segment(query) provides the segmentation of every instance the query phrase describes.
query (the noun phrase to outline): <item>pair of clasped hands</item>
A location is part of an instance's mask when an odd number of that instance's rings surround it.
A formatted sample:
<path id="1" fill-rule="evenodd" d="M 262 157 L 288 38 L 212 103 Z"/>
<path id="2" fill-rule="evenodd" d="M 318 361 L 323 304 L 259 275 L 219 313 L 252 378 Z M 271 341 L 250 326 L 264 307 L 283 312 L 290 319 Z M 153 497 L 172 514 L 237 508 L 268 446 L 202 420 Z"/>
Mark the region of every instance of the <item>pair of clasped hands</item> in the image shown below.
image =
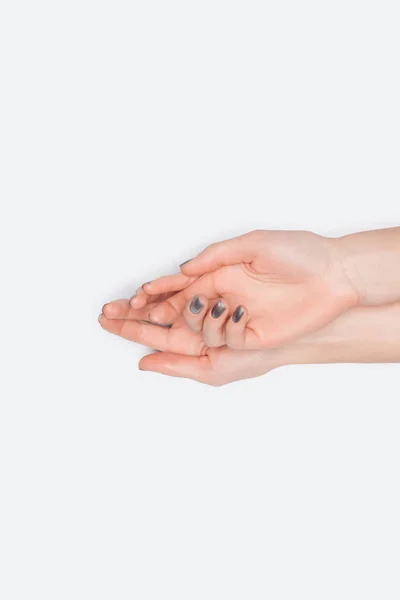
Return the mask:
<path id="1" fill-rule="evenodd" d="M 142 370 L 195 379 L 212 385 L 220 385 L 237 380 L 258 376 L 285 364 L 328 362 L 393 362 L 399 360 L 400 284 L 400 227 L 378 231 L 365 232 L 337 238 L 329 238 L 305 231 L 256 231 L 209 246 L 197 256 L 181 264 L 179 273 L 162 277 L 144 284 L 130 299 L 116 300 L 105 305 L 99 319 L 101 326 L 109 332 L 159 351 L 143 357 L 138 366 Z"/>

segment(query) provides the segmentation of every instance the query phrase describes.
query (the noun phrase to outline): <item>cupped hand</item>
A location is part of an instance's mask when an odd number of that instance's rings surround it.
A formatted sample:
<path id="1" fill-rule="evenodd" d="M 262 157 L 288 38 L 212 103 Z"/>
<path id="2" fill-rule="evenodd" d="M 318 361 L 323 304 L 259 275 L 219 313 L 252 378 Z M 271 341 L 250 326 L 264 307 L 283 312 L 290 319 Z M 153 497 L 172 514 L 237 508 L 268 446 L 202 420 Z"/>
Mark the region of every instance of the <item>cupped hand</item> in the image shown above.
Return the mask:
<path id="1" fill-rule="evenodd" d="M 187 325 L 183 317 L 178 317 L 171 327 L 164 327 L 146 321 L 151 304 L 141 309 L 133 309 L 127 300 L 116 300 L 105 305 L 99 319 L 100 324 L 106 331 L 159 351 L 142 358 L 139 364 L 141 370 L 153 371 L 176 377 L 190 378 L 206 384 L 217 386 L 243 379 L 256 377 L 264 374 L 280 365 L 277 350 L 255 351 L 234 351 L 227 347 L 209 348 L 205 343 L 201 334 L 193 332 Z"/>
<path id="2" fill-rule="evenodd" d="M 149 318 L 155 323 L 170 324 L 182 317 L 193 332 L 202 334 L 205 344 L 210 347 L 228 346 L 233 349 L 258 349 L 275 347 L 319 329 L 359 302 L 358 294 L 346 274 L 343 264 L 343 259 L 336 241 L 309 232 L 297 231 L 255 231 L 239 237 L 211 245 L 196 257 L 181 266 L 181 273 L 160 278 L 144 285 L 145 295 L 130 301 L 133 307 L 149 307 Z M 168 294 L 164 301 L 159 301 L 160 294 Z"/>

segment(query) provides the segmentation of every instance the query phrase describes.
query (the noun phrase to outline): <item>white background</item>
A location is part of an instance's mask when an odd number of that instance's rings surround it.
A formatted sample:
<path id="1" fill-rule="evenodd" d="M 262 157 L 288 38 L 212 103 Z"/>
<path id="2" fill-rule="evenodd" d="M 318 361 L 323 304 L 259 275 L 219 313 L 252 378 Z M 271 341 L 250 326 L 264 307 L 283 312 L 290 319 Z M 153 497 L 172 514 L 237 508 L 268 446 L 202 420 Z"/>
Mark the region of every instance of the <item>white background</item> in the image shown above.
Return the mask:
<path id="1" fill-rule="evenodd" d="M 395 1 L 276 2 L 268 1 L 30 1 L 4 0 L 0 10 L 1 112 L 1 173 L 2 351 L 0 452 L 0 595 L 3 600 L 123 600 L 396 599 L 400 598 L 399 365 L 287 367 L 262 378 L 217 388 L 136 370 L 144 349 L 104 333 L 96 321 L 104 301 L 129 295 L 142 282 L 171 271 L 209 243 L 257 228 L 305 228 L 327 235 L 400 224 L 400 67 L 399 4 Z"/>

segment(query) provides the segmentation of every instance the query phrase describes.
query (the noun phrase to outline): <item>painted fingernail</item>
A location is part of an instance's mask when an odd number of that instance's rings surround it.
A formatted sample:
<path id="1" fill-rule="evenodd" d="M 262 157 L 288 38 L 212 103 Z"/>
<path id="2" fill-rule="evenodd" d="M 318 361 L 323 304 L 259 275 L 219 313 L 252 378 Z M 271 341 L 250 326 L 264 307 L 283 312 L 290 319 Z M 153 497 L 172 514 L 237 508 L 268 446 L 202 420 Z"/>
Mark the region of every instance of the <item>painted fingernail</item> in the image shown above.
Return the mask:
<path id="1" fill-rule="evenodd" d="M 223 303 L 222 301 L 218 301 L 214 306 L 211 311 L 211 317 L 215 319 L 219 318 L 226 309 L 226 307 Z"/>
<path id="2" fill-rule="evenodd" d="M 185 261 L 178 266 L 182 267 L 183 266 L 192 260 L 193 259 L 189 259 Z"/>
<path id="3" fill-rule="evenodd" d="M 204 305 L 200 300 L 198 296 L 195 296 L 192 301 L 189 308 L 190 308 L 190 312 L 194 314 L 198 314 L 203 309 Z"/>
<path id="4" fill-rule="evenodd" d="M 244 313 L 244 310 L 242 306 L 238 306 L 235 310 L 232 316 L 232 320 L 234 323 L 238 323 L 242 317 Z"/>

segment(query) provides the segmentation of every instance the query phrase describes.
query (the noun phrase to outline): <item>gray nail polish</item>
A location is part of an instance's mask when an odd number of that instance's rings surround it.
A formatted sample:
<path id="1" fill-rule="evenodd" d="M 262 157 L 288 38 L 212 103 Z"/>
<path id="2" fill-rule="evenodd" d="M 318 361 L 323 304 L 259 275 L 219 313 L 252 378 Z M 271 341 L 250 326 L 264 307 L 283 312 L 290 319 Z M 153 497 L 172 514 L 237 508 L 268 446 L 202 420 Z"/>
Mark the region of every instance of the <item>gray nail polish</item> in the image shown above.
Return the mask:
<path id="1" fill-rule="evenodd" d="M 192 260 L 193 259 L 189 259 L 185 261 L 178 266 L 182 267 L 183 266 Z"/>
<path id="2" fill-rule="evenodd" d="M 211 317 L 215 319 L 219 318 L 226 309 L 226 307 L 223 303 L 222 301 L 218 301 L 214 306 L 211 311 Z"/>
<path id="3" fill-rule="evenodd" d="M 203 309 L 204 305 L 197 296 L 195 296 L 190 305 L 190 312 L 194 314 L 198 314 Z"/>
<path id="4" fill-rule="evenodd" d="M 238 306 L 234 312 L 232 316 L 232 320 L 234 323 L 238 323 L 242 317 L 244 313 L 244 310 L 242 306 Z"/>

